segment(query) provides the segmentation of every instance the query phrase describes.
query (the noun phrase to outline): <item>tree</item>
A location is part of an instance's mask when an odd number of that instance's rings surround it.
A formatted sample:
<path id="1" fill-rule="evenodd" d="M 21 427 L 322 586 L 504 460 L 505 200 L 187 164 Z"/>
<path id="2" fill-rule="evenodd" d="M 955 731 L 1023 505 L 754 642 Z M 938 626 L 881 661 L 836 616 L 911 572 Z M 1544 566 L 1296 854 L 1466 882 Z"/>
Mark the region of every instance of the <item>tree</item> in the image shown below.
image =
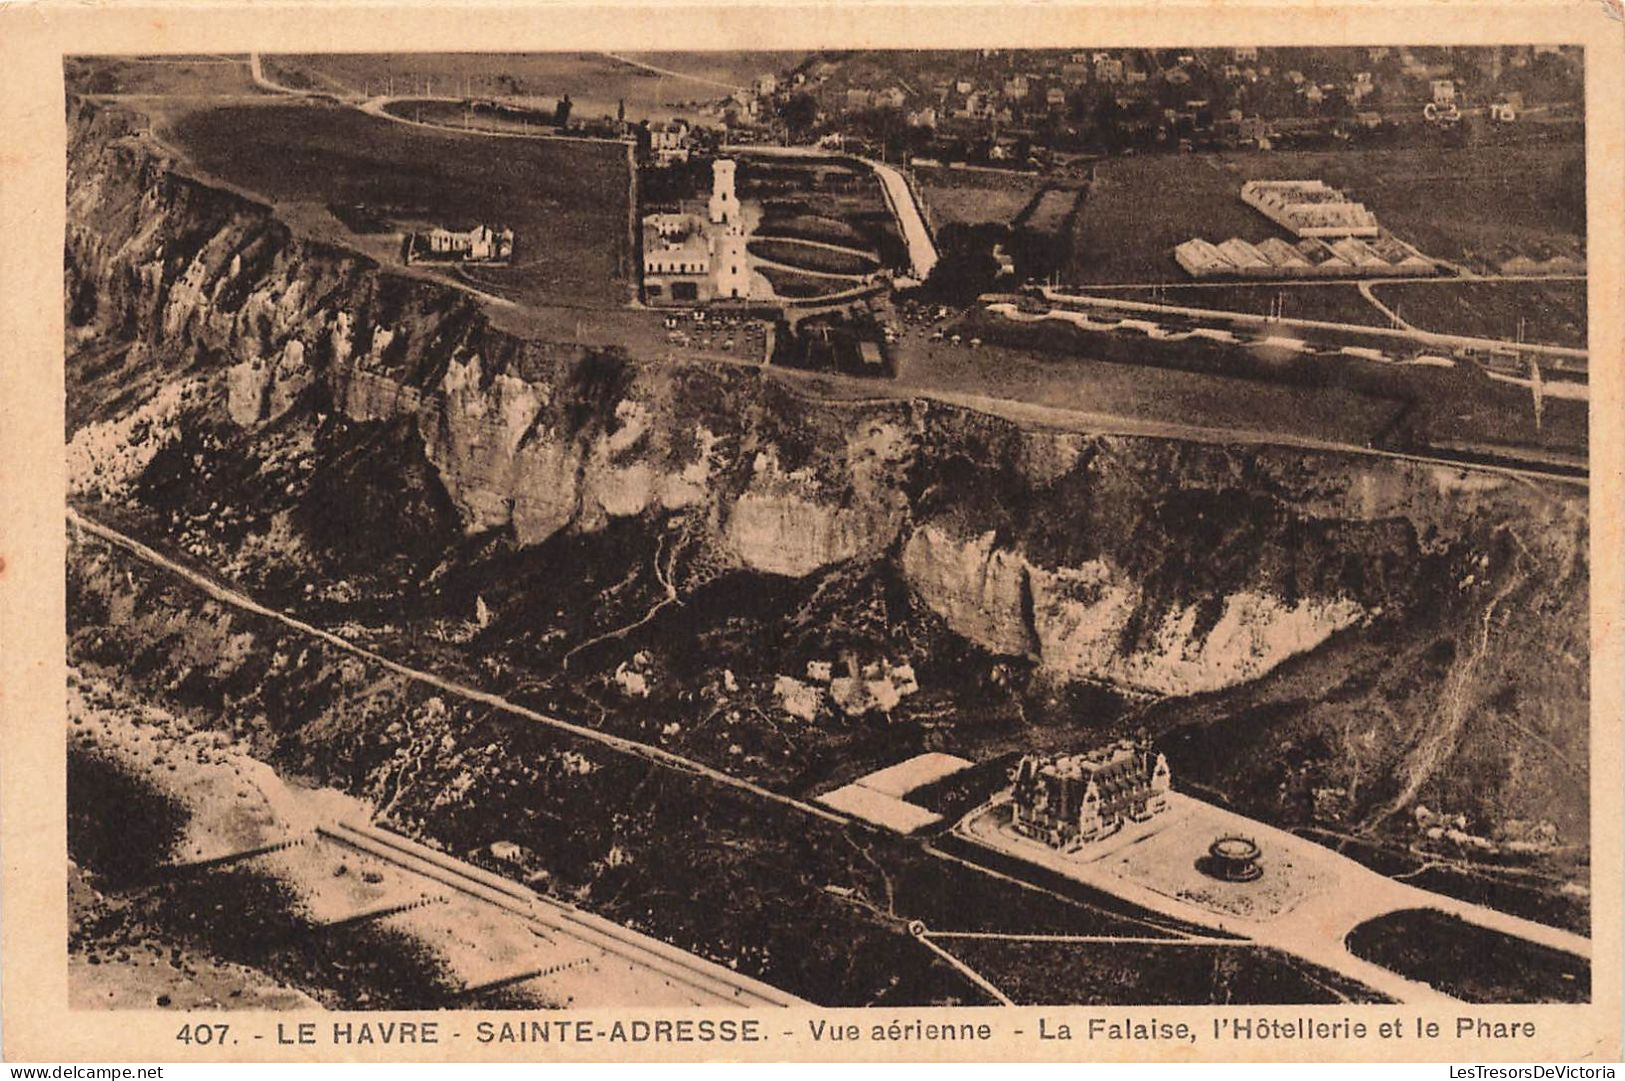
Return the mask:
<path id="1" fill-rule="evenodd" d="M 799 92 L 789 96 L 780 107 L 780 117 L 793 135 L 805 134 L 816 122 L 818 110 L 817 101 L 809 93 Z"/>
<path id="2" fill-rule="evenodd" d="M 555 109 L 555 125 L 562 129 L 568 126 L 569 117 L 573 107 L 573 103 L 569 95 L 565 94 L 558 102 Z"/>
<path id="3" fill-rule="evenodd" d="M 999 266 L 992 254 L 992 247 L 1007 230 L 1001 226 L 979 229 L 949 226 L 941 230 L 941 254 L 925 285 L 927 292 L 935 299 L 954 304 L 966 304 L 993 288 L 999 272 Z"/>

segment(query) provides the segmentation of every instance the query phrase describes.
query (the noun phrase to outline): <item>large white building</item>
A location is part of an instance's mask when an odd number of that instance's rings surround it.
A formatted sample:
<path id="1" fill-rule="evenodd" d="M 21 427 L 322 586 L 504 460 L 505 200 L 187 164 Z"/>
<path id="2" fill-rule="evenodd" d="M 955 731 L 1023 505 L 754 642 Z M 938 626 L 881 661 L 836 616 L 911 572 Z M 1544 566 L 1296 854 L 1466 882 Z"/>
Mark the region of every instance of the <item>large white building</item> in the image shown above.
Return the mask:
<path id="1" fill-rule="evenodd" d="M 736 191 L 736 162 L 730 159 L 718 159 L 713 164 L 713 188 L 709 201 L 709 217 L 712 224 L 724 224 L 738 222 L 739 206 Z"/>
<path id="2" fill-rule="evenodd" d="M 1241 186 L 1240 198 L 1277 224 L 1300 237 L 1375 237 L 1379 231 L 1376 216 L 1362 204 L 1348 199 L 1343 192 L 1317 180 L 1248 181 Z"/>
<path id="3" fill-rule="evenodd" d="M 656 213 L 643 217 L 643 275 L 645 300 L 656 306 L 705 303 L 718 299 L 749 299 L 752 274 L 736 185 L 736 162 L 721 158 L 713 163 L 713 186 L 706 205 L 706 213 Z"/>
<path id="4" fill-rule="evenodd" d="M 408 257 L 408 262 L 418 255 L 433 259 L 445 260 L 456 259 L 473 262 L 497 262 L 509 260 L 513 254 L 514 232 L 508 227 L 494 228 L 484 224 L 479 224 L 465 231 L 436 227 L 418 237 L 414 237 Z"/>
<path id="5" fill-rule="evenodd" d="M 691 143 L 690 138 L 690 130 L 687 124 L 680 120 L 674 120 L 650 125 L 650 151 L 655 160 L 662 165 L 689 161 Z"/>

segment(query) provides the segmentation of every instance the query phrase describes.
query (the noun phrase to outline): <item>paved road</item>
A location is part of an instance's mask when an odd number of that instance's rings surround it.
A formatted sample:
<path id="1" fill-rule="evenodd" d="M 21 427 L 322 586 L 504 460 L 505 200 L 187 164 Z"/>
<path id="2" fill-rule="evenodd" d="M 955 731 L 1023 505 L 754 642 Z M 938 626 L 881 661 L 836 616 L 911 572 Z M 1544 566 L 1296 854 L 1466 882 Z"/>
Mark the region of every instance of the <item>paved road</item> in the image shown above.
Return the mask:
<path id="1" fill-rule="evenodd" d="M 899 226 L 909 253 L 911 274 L 922 281 L 928 276 L 938 261 L 938 252 L 913 191 L 902 173 L 890 165 L 840 152 L 815 147 L 744 144 L 723 146 L 722 152 L 768 157 L 812 159 L 842 157 L 858 160 L 874 171 L 881 183 L 884 196 Z"/>
<path id="2" fill-rule="evenodd" d="M 464 135 L 503 139 L 514 139 L 634 146 L 633 140 L 591 136 L 561 134 L 554 132 L 506 131 L 412 119 L 387 110 L 390 104 L 417 102 L 462 103 L 464 98 L 414 95 L 390 97 L 377 96 L 356 104 L 356 108 L 369 115 L 394 122 L 427 129 Z"/>
<path id="3" fill-rule="evenodd" d="M 1392 327 L 1409 331 L 1416 332 L 1419 328 L 1401 318 L 1397 311 L 1382 302 L 1372 291 L 1371 283 L 1363 281 L 1358 284 L 1357 288 L 1363 299 L 1390 321 Z"/>
<path id="4" fill-rule="evenodd" d="M 271 92 L 303 97 L 311 96 L 313 92 L 290 87 L 277 83 L 269 78 L 264 74 L 260 56 L 257 52 L 251 52 L 248 58 L 251 77 L 255 84 L 266 90 Z"/>
<path id="5" fill-rule="evenodd" d="M 902 229 L 909 251 L 913 277 L 923 281 L 928 277 L 938 261 L 938 252 L 913 190 L 901 172 L 888 164 L 865 159 L 880 179 L 889 204 Z"/>

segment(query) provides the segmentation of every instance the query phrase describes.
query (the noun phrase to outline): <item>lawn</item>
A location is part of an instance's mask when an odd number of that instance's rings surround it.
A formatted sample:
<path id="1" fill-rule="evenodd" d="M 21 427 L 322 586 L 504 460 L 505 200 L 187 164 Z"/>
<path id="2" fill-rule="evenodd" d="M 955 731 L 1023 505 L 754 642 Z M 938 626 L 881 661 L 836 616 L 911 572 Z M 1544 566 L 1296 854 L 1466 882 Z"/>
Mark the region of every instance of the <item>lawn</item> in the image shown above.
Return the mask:
<path id="1" fill-rule="evenodd" d="M 1276 951 L 1245 945 L 1218 947 L 1181 947 L 1120 943 L 1058 943 L 1049 941 L 945 938 L 937 941 L 1021 1005 L 1122 1005 L 1332 1003 L 1343 1001 L 1381 1001 L 1380 996 L 1349 979 Z"/>
<path id="2" fill-rule="evenodd" d="M 979 348 L 906 339 L 893 348 L 900 359 L 898 383 L 953 393 L 995 396 L 1033 405 L 1115 416 L 1133 424 L 1183 424 L 1207 428 L 1276 432 L 1286 437 L 1341 441 L 1356 445 L 1367 444 L 1392 423 L 1403 404 L 1339 387 L 1309 387 L 1135 363 L 1095 359 L 1067 352 L 1070 342 L 1043 343 L 1021 334 L 1010 343 L 996 343 L 991 337 Z M 968 322 L 958 329 L 967 336 L 980 330 Z"/>
<path id="3" fill-rule="evenodd" d="M 1588 446 L 1585 401 L 1548 399 L 1541 426 L 1534 424 L 1530 394 L 1522 388 L 1492 381 L 1470 363 L 1448 368 L 1388 365 L 1345 356 L 1307 354 L 1284 361 L 1263 351 L 1194 340 L 1156 341 L 1130 333 L 1091 333 L 1050 321 L 1021 323 L 978 308 L 958 324 L 959 334 L 980 337 L 986 344 L 979 350 L 949 347 L 929 364 L 930 379 L 942 379 L 946 358 L 971 357 L 990 388 L 1010 378 L 1017 369 L 1011 355 L 1046 355 L 1058 372 L 1073 373 L 1081 393 L 1070 407 L 1125 415 L 1176 419 L 1193 425 L 1261 430 L 1398 449 L 1457 448 L 1504 454 L 1516 450 L 1535 450 L 1543 455 L 1583 460 Z M 1113 368 L 1138 374 L 1120 405 L 1094 381 Z M 1037 402 L 1027 394 L 1008 394 Z"/>
<path id="4" fill-rule="evenodd" d="M 1078 203 L 1079 195 L 1077 189 L 1057 189 L 1046 190 L 1033 206 L 1023 224 L 1029 229 L 1041 233 L 1058 234 L 1064 226 L 1067 218 Z"/>
<path id="5" fill-rule="evenodd" d="M 808 240 L 848 247 L 860 247 L 866 244 L 857 230 L 844 222 L 823 216 L 794 212 L 797 204 L 781 201 L 770 201 L 764 204 L 765 219 L 757 228 L 754 235 L 758 237 L 778 237 Z"/>
<path id="6" fill-rule="evenodd" d="M 1101 163 L 1075 227 L 1069 277 L 1079 283 L 1182 281 L 1187 277 L 1171 256 L 1175 245 L 1194 236 L 1217 242 L 1235 236 L 1255 243 L 1270 236 L 1291 237 L 1238 199 L 1241 184 L 1250 179 L 1322 178 L 1371 208 L 1385 227 L 1431 256 L 1488 265 L 1514 250 L 1536 255 L 1551 251 L 1577 253 L 1582 250 L 1583 225 L 1562 195 L 1561 175 L 1578 144 L 1416 148 L 1319 152 L 1260 152 L 1166 155 L 1116 158 Z"/>
<path id="7" fill-rule="evenodd" d="M 837 279 L 811 276 L 774 267 L 760 266 L 754 269 L 769 281 L 778 296 L 789 299 L 806 299 L 830 295 L 853 287 L 854 283 Z"/>
<path id="8" fill-rule="evenodd" d="M 873 257 L 853 251 L 838 250 L 790 240 L 754 239 L 748 243 L 748 252 L 763 259 L 795 268 L 819 273 L 858 276 L 873 272 L 879 266 Z"/>
<path id="9" fill-rule="evenodd" d="M 1432 986 L 1468 1003 L 1499 1003 L 1588 1002 L 1590 995 L 1590 967 L 1586 959 L 1466 922 L 1454 916 L 1430 908 L 1398 911 L 1361 924 L 1347 937 L 1350 953 Z"/>
<path id="10" fill-rule="evenodd" d="M 625 302 L 629 269 L 627 167 L 622 146 L 490 138 L 421 128 L 369 116 L 352 109 L 309 104 L 267 104 L 196 111 L 180 119 L 167 134 L 208 173 L 274 201 L 296 219 L 328 221 L 342 237 L 350 234 L 327 207 L 363 204 L 397 222 L 501 223 L 516 232 L 514 264 L 502 274 L 504 287 L 518 299 L 535 304 L 617 305 Z"/>
<path id="11" fill-rule="evenodd" d="M 392 102 L 384 108 L 391 115 L 417 123 L 434 124 L 468 130 L 504 132 L 522 134 L 557 134 L 559 129 L 553 122 L 553 112 L 547 109 L 529 109 L 527 115 L 511 113 L 500 114 L 488 109 L 469 111 L 461 101 L 406 99 Z"/>
<path id="12" fill-rule="evenodd" d="M 938 228 L 952 224 L 1008 224 L 1025 209 L 1043 183 L 1042 176 L 1015 173 L 922 166 L 913 170 L 919 190 L 927 205 L 933 225 Z"/>
<path id="13" fill-rule="evenodd" d="M 793 236 L 872 251 L 887 266 L 907 266 L 907 255 L 878 180 L 873 174 L 855 169 L 844 161 L 790 162 L 743 157 L 739 177 L 740 197 L 760 202 L 767 217 L 758 235 Z"/>
<path id="14" fill-rule="evenodd" d="M 1584 348 L 1587 343 L 1587 298 L 1585 281 L 1507 281 L 1495 282 L 1443 281 L 1423 283 L 1382 284 L 1372 287 L 1375 294 L 1409 323 L 1430 331 L 1517 340 L 1521 324 L 1524 341 Z"/>

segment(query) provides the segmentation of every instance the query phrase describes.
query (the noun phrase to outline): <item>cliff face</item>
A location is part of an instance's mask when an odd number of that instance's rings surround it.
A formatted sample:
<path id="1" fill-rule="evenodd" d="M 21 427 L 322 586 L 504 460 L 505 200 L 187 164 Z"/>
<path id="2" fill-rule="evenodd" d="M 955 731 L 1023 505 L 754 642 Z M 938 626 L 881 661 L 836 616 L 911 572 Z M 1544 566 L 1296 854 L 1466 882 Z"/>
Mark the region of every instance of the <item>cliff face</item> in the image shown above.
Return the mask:
<path id="1" fill-rule="evenodd" d="M 1209 690 L 1254 677 L 1362 617 L 1362 601 L 1335 587 L 1288 601 L 1251 573 L 1223 583 L 1221 591 L 1172 604 L 1148 595 L 1131 567 L 1097 552 L 1084 559 L 1046 558 L 982 525 L 954 499 L 951 479 L 927 481 L 920 450 L 955 441 L 953 416 L 912 407 L 836 409 L 778 396 L 739 376 L 696 377 L 514 341 L 487 328 L 468 300 L 449 289 L 388 276 L 360 257 L 296 238 L 264 208 L 186 178 L 131 139 L 96 137 L 115 117 L 86 114 L 73 147 L 67 294 L 95 298 L 95 310 L 76 312 L 78 345 L 124 341 L 139 364 L 171 372 L 156 394 L 132 409 L 114 397 L 71 437 L 76 484 L 87 493 L 118 494 L 176 434 L 184 398 L 251 435 L 281 425 L 303 402 L 359 422 L 408 421 L 468 534 L 509 528 L 520 545 L 535 545 L 563 530 L 596 531 L 612 519 L 694 510 L 710 521 L 715 543 L 736 565 L 795 578 L 844 561 L 882 559 L 896 547 L 908 582 L 955 630 L 992 651 L 1029 657 L 1062 678 L 1100 679 L 1161 694 Z M 1075 438 L 1021 436 L 1017 462 L 976 462 L 1012 474 L 1010 497 L 1039 498 L 1057 485 L 1077 484 L 1083 448 Z M 778 436 L 804 421 L 808 431 L 784 446 Z M 922 494 L 935 513 L 919 513 Z"/>
<path id="2" fill-rule="evenodd" d="M 472 300 L 450 288 L 384 273 L 365 257 L 294 236 L 265 206 L 197 181 L 128 132 L 118 114 L 79 104 L 71 119 L 65 286 L 69 320 L 70 462 L 77 496 L 160 509 L 174 540 L 252 580 L 315 574 L 309 561 L 328 557 L 365 587 L 365 576 L 321 530 L 336 518 L 370 535 L 368 552 L 419 547 L 425 561 L 390 587 L 453 559 L 466 539 L 505 535 L 522 551 L 568 536 L 587 544 L 617 525 L 679 521 L 712 575 L 735 572 L 796 580 L 873 565 L 900 577 L 916 601 L 977 649 L 1032 665 L 1050 683 L 1105 682 L 1132 695 L 1183 696 L 1235 689 L 1322 649 L 1341 632 L 1378 636 L 1407 619 L 1445 627 L 1451 654 L 1474 657 L 1446 711 L 1495 698 L 1496 648 L 1523 592 L 1522 617 L 1568 627 L 1549 648 L 1583 651 L 1586 516 L 1582 494 L 1536 493 L 1494 477 L 1358 457 L 1029 431 L 1003 421 L 913 400 L 880 405 L 807 401 L 751 369 L 682 368 L 509 337 L 490 328 Z M 1464 752 L 1460 722 L 1433 729 L 1392 713 L 1361 722 L 1372 741 L 1359 761 L 1406 777 L 1388 796 L 1414 800 Z M 1556 677 L 1550 727 L 1583 748 L 1584 671 Z M 1434 691 L 1418 685 L 1406 702 L 1434 701 Z"/>

